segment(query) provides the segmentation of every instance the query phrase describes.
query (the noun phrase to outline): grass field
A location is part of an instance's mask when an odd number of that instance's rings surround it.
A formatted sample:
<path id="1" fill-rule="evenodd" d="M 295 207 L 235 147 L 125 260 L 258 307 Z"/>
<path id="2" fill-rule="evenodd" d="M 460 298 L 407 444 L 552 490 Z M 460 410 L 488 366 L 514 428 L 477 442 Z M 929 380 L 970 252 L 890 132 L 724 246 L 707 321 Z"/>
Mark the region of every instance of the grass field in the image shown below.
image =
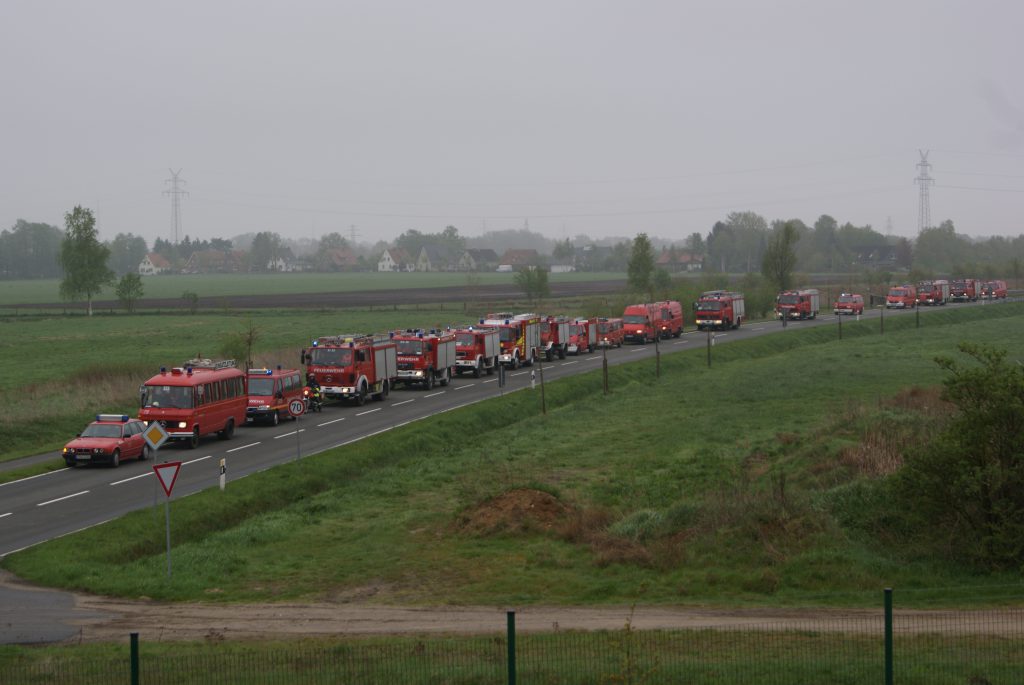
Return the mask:
<path id="1" fill-rule="evenodd" d="M 879 336 L 877 322 L 848 322 L 841 341 L 832 327 L 799 330 L 718 346 L 710 369 L 701 350 L 662 357 L 662 380 L 655 381 L 650 361 L 611 369 L 613 395 L 603 398 L 597 373 L 549 384 L 546 416 L 540 416 L 537 396 L 527 390 L 448 413 L 242 480 L 223 493 L 211 490 L 175 502 L 175 577 L 163 578 L 163 529 L 150 511 L 139 511 L 116 521 L 9 556 L 3 566 L 35 582 L 117 596 L 228 602 L 372 596 L 378 602 L 487 605 L 629 603 L 863 604 L 883 586 L 969 588 L 1018 580 L 1017 574 L 982 575 L 927 558 L 867 534 L 853 525 L 859 505 L 852 486 L 885 472 L 886 464 L 926 436 L 928 422 L 942 423 L 942 407 L 929 389 L 943 379 L 933 356 L 954 353 L 958 341 L 990 342 L 1020 357 L 1024 304 L 930 312 L 919 330 L 911 316 L 893 319 Z M 943 593 L 918 600 L 942 603 Z"/>
<path id="2" fill-rule="evenodd" d="M 185 291 L 193 292 L 205 299 L 236 295 L 327 293 L 433 287 L 502 284 L 513 284 L 513 274 L 492 272 L 480 273 L 402 273 L 358 272 L 351 273 L 204 274 L 186 275 L 162 275 L 143 278 L 144 298 L 180 298 Z M 0 281 L 0 308 L 16 304 L 35 304 L 61 302 L 58 279 Z M 553 283 L 625 279 L 625 274 L 598 272 L 550 273 L 549 280 Z M 94 299 L 101 300 L 116 300 L 113 287 L 108 287 Z"/>

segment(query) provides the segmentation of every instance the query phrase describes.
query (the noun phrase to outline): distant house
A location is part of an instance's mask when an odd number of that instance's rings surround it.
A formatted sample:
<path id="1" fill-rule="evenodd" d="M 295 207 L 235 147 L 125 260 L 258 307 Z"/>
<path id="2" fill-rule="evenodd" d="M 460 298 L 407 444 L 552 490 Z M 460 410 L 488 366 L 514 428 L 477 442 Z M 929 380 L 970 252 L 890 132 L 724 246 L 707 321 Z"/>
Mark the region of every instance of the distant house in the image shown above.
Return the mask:
<path id="1" fill-rule="evenodd" d="M 421 248 L 416 264 L 416 270 L 421 272 L 436 271 L 455 271 L 458 267 L 458 257 L 448 247 L 441 245 L 426 245 Z"/>
<path id="2" fill-rule="evenodd" d="M 406 272 L 415 270 L 416 264 L 404 249 L 398 248 L 389 248 L 383 252 L 377 264 L 377 272 Z"/>
<path id="3" fill-rule="evenodd" d="M 170 262 L 160 254 L 156 253 L 148 253 L 140 263 L 138 269 L 138 274 L 147 276 L 155 275 L 169 271 L 171 267 Z"/>
<path id="4" fill-rule="evenodd" d="M 299 270 L 293 252 L 288 248 L 283 248 L 278 256 L 268 261 L 267 266 L 267 271 L 288 272 Z"/>
<path id="5" fill-rule="evenodd" d="M 542 262 L 540 256 L 535 249 L 509 249 L 502 256 L 499 261 L 499 270 L 506 271 L 510 270 L 517 271 L 523 270 L 529 267 L 538 265 Z M 501 267 L 510 267 L 510 269 L 504 269 Z"/>
<path id="6" fill-rule="evenodd" d="M 671 273 L 676 273 L 686 271 L 698 271 L 702 269 L 702 258 L 699 256 L 689 251 L 664 248 L 656 261 L 656 267 L 662 268 Z"/>
<path id="7" fill-rule="evenodd" d="M 359 262 L 358 258 L 352 250 L 347 248 L 332 248 L 325 251 L 319 261 L 327 271 L 353 271 L 359 269 Z"/>
<path id="8" fill-rule="evenodd" d="M 499 257 L 493 249 L 486 248 L 486 249 L 466 249 L 458 260 L 458 270 L 463 271 L 493 271 L 498 265 L 499 261 Z"/>
<path id="9" fill-rule="evenodd" d="M 572 260 L 558 260 L 550 264 L 549 269 L 551 273 L 563 273 L 574 272 L 576 269 Z"/>
<path id="10" fill-rule="evenodd" d="M 206 250 L 193 252 L 182 271 L 188 274 L 211 273 L 235 273 L 243 271 L 247 256 L 245 252 L 235 250 L 229 251 Z"/>

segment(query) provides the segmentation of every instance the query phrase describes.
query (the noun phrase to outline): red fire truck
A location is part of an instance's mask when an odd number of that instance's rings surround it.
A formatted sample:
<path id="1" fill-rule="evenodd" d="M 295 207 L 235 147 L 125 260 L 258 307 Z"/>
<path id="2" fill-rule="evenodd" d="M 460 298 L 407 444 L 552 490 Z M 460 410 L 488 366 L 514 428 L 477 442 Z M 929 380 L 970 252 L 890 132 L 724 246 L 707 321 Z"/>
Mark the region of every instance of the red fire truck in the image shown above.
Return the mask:
<path id="1" fill-rule="evenodd" d="M 959 302 L 976 301 L 981 297 L 982 291 L 982 282 L 977 279 L 957 279 L 952 281 L 950 288 L 950 300 Z"/>
<path id="2" fill-rule="evenodd" d="M 818 290 L 812 289 L 783 291 L 777 296 L 776 318 L 783 319 L 815 319 L 820 309 L 820 295 Z"/>
<path id="3" fill-rule="evenodd" d="M 736 292 L 718 290 L 704 292 L 695 305 L 695 315 L 696 325 L 699 330 L 739 328 L 745 315 L 745 304 L 743 294 Z"/>
<path id="4" fill-rule="evenodd" d="M 182 366 L 169 369 L 161 368 L 160 373 L 146 381 L 140 389 L 141 403 L 139 418 L 148 423 L 156 421 L 162 425 L 172 440 L 185 441 L 190 448 L 197 448 L 202 436 L 215 433 L 222 439 L 229 439 L 237 426 L 245 423 L 248 403 L 245 376 L 232 360 L 192 359 Z"/>
<path id="5" fill-rule="evenodd" d="M 485 319 L 481 320 L 481 325 L 496 327 L 499 332 L 500 347 L 499 360 L 502 364 L 512 368 L 517 368 L 521 365 L 529 366 L 534 363 L 540 343 L 541 324 L 539 315 L 531 313 L 516 314 L 499 312 L 487 314 Z"/>
<path id="6" fill-rule="evenodd" d="M 279 366 L 275 369 L 264 368 L 248 369 L 248 405 L 246 415 L 248 420 L 266 422 L 277 426 L 281 417 L 289 417 L 289 403 L 294 399 L 304 400 L 304 385 L 300 372 L 292 369 L 284 370 Z"/>
<path id="7" fill-rule="evenodd" d="M 606 318 L 602 317 L 597 319 L 597 340 L 596 345 L 599 347 L 621 347 L 624 340 L 624 324 L 622 318 Z"/>
<path id="8" fill-rule="evenodd" d="M 541 320 L 541 336 L 540 351 L 545 357 L 546 361 L 552 361 L 555 356 L 561 359 L 565 359 L 568 350 L 569 332 L 570 323 L 568 318 L 563 316 L 558 317 L 550 316 Z"/>
<path id="9" fill-rule="evenodd" d="M 906 284 L 899 286 L 893 286 L 889 291 L 886 298 L 886 308 L 893 309 L 915 308 L 917 301 L 917 294 L 915 286 L 910 284 Z"/>
<path id="10" fill-rule="evenodd" d="M 596 318 L 587 319 L 577 318 L 569 326 L 569 338 L 567 352 L 571 354 L 577 355 L 584 352 L 589 353 L 593 351 L 597 343 L 597 333 L 598 323 Z"/>
<path id="11" fill-rule="evenodd" d="M 1005 282 L 1001 280 L 994 280 L 990 281 L 986 281 L 982 286 L 981 295 L 982 299 L 1005 299 L 1007 296 L 1007 287 Z"/>
<path id="12" fill-rule="evenodd" d="M 928 280 L 917 283 L 917 301 L 919 305 L 943 306 L 948 302 L 950 295 L 950 285 L 948 281 L 944 280 Z"/>
<path id="13" fill-rule="evenodd" d="M 428 390 L 433 389 L 435 382 L 446 387 L 451 380 L 452 370 L 456 363 L 456 338 L 453 333 L 434 330 L 426 331 L 408 329 L 394 334 L 393 339 L 397 347 L 397 382 L 409 384 L 421 384 Z"/>
<path id="14" fill-rule="evenodd" d="M 841 293 L 834 304 L 833 311 L 835 315 L 847 314 L 848 315 L 862 315 L 864 311 L 864 300 L 862 295 L 853 293 Z"/>
<path id="15" fill-rule="evenodd" d="M 663 301 L 653 303 L 629 305 L 625 308 L 622 318 L 624 325 L 624 338 L 626 342 L 638 342 L 645 344 L 650 341 L 654 341 L 656 337 L 664 338 L 681 336 L 683 325 L 682 308 L 678 301 Z"/>
<path id="16" fill-rule="evenodd" d="M 459 376 L 464 372 L 468 371 L 478 378 L 484 372 L 492 376 L 499 362 L 500 347 L 499 332 L 498 328 L 468 327 L 456 330 L 456 372 Z"/>
<path id="17" fill-rule="evenodd" d="M 308 379 L 311 374 L 320 387 L 323 398 L 348 400 L 362 406 L 368 397 L 382 401 L 389 393 L 397 378 L 397 362 L 396 345 L 390 337 L 365 334 L 340 334 L 316 339 L 309 350 L 302 350 L 301 358 L 306 367 Z"/>

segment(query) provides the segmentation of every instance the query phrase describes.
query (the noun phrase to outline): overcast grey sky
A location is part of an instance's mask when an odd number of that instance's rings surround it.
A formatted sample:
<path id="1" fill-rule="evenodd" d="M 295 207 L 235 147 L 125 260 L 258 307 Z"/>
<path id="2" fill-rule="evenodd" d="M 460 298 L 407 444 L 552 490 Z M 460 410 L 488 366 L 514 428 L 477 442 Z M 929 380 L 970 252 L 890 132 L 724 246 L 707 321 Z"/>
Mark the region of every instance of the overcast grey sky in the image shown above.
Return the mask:
<path id="1" fill-rule="evenodd" d="M 917 149 L 932 149 L 932 223 L 951 218 L 961 233 L 1018 235 L 1024 214 L 1024 2 L 1006 1 L 708 1 L 384 2 L 320 2 L 84 0 L 4 0 L 0 5 L 0 229 L 20 218 L 62 225 L 64 213 L 78 203 L 96 210 L 102 237 L 133 231 L 151 241 L 172 236 L 168 168 L 180 169 L 190 195 L 182 200 L 182 233 L 209 238 L 267 229 L 298 238 L 357 227 L 361 241 L 393 238 L 407 228 L 435 232 L 452 223 L 465 235 L 525 225 L 553 237 L 649 234 L 679 240 L 738 210 L 812 222 L 821 214 L 905 236 L 917 233 Z"/>

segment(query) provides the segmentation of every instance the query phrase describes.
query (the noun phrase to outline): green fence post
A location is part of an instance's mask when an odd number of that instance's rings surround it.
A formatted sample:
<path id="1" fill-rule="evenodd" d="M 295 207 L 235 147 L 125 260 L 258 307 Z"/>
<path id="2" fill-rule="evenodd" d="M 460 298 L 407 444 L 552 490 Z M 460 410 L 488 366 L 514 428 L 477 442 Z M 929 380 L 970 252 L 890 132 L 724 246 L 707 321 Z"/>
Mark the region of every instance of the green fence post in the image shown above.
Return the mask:
<path id="1" fill-rule="evenodd" d="M 131 685 L 139 685 L 139 648 L 138 639 L 139 635 L 136 631 L 130 634 L 130 661 Z"/>
<path id="2" fill-rule="evenodd" d="M 515 628 L 515 611 L 507 611 L 507 633 L 508 667 L 508 685 L 516 685 Z"/>
<path id="3" fill-rule="evenodd" d="M 893 672 L 893 618 L 892 589 L 887 587 L 884 591 L 884 611 L 885 633 L 884 643 L 885 657 L 885 681 L 886 685 L 893 685 L 894 681 Z"/>

